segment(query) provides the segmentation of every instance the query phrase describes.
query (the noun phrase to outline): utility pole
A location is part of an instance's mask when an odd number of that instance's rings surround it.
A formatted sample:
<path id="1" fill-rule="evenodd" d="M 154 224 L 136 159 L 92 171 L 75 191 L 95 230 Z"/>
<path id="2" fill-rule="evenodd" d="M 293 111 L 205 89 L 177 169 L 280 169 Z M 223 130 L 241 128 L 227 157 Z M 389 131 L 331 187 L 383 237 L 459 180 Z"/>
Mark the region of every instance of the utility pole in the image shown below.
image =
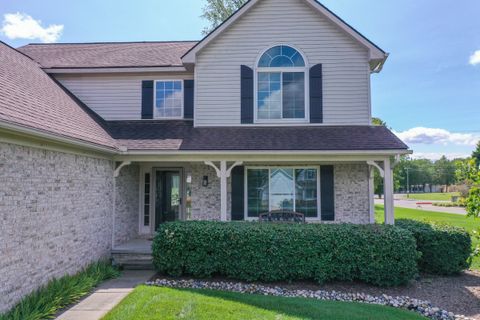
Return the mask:
<path id="1" fill-rule="evenodd" d="M 407 175 L 407 198 L 409 198 L 410 189 L 409 178 L 409 168 L 407 167 L 405 168 Z"/>

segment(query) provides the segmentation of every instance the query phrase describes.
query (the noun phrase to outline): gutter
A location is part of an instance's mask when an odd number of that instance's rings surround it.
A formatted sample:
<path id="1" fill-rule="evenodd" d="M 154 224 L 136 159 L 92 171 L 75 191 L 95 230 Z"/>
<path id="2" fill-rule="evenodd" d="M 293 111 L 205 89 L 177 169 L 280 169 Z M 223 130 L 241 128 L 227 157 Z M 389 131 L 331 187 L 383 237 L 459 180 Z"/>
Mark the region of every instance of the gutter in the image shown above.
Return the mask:
<path id="1" fill-rule="evenodd" d="M 0 119 L 0 128 L 17 132 L 24 134 L 30 135 L 36 137 L 49 140 L 60 143 L 67 144 L 83 148 L 102 152 L 110 154 L 117 154 L 118 150 L 116 147 L 109 147 L 94 143 L 84 141 L 84 140 L 73 138 L 58 134 L 52 133 L 47 132 L 43 130 L 31 128 L 26 126 L 15 124 L 10 123 Z"/>
<path id="2" fill-rule="evenodd" d="M 311 150 L 250 150 L 228 151 L 183 151 L 175 150 L 177 151 L 151 150 L 129 150 L 124 147 L 119 147 L 119 155 L 140 155 L 144 156 L 159 155 L 157 156 L 166 155 L 240 155 L 290 155 L 294 154 L 299 156 L 304 155 L 390 155 L 394 156 L 404 154 L 412 154 L 413 150 L 401 149 L 373 150 L 323 150 L 319 151 Z"/>

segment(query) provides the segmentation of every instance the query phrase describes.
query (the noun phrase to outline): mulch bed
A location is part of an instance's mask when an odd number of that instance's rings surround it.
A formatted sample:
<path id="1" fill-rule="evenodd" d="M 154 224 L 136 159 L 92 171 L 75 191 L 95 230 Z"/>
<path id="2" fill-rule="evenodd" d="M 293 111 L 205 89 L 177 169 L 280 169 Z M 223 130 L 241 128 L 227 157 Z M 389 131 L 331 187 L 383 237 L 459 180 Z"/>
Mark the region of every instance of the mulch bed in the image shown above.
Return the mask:
<path id="1" fill-rule="evenodd" d="M 480 271 L 466 271 L 459 275 L 450 277 L 442 276 L 423 275 L 418 279 L 413 281 L 407 286 L 388 288 L 382 288 L 355 282 L 337 282 L 320 285 L 313 282 L 273 283 L 269 285 L 277 285 L 289 289 L 299 289 L 318 290 L 359 293 L 363 293 L 375 296 L 380 296 L 384 294 L 391 296 L 407 296 L 413 298 L 430 301 L 434 305 L 446 310 L 475 319 L 480 319 Z M 231 279 L 219 278 L 209 279 L 211 281 L 231 281 Z M 157 278 L 168 278 L 160 274 Z"/>

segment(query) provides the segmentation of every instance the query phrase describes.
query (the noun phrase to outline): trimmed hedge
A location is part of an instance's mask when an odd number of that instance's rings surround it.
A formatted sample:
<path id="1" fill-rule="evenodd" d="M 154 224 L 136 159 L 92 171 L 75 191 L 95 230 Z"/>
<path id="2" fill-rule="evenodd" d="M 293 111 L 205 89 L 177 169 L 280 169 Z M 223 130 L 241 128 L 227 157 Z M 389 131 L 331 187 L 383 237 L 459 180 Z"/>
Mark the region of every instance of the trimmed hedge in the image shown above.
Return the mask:
<path id="1" fill-rule="evenodd" d="M 462 228 L 447 225 L 431 224 L 413 220 L 401 219 L 396 221 L 396 225 L 413 233 L 417 243 L 417 250 L 421 252 L 421 256 L 418 262 L 419 270 L 426 273 L 444 275 L 449 275 L 461 272 L 469 267 L 469 259 L 471 252 L 471 239 L 467 231 Z"/>
<path id="2" fill-rule="evenodd" d="M 159 272 L 174 276 L 188 275 L 203 278 L 218 275 L 248 281 L 285 281 L 314 279 L 319 282 L 334 280 L 357 280 L 381 286 L 392 286 L 404 284 L 416 276 L 417 272 L 416 261 L 418 257 L 415 240 L 410 232 L 393 226 L 375 225 L 329 224 L 278 224 L 247 222 L 219 222 L 191 221 L 167 223 L 160 226 L 153 243 L 153 251 L 154 265 Z"/>

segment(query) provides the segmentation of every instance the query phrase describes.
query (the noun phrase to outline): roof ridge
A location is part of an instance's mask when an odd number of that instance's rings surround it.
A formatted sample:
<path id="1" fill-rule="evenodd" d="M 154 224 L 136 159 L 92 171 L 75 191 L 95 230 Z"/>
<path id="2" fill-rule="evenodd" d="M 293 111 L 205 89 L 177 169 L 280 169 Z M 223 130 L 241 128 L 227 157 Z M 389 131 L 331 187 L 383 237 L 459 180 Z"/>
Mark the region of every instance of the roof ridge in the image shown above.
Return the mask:
<path id="1" fill-rule="evenodd" d="M 153 43 L 151 44 L 158 43 L 183 43 L 198 42 L 201 40 L 163 40 L 161 41 L 111 41 L 89 42 L 68 42 L 46 43 L 30 43 L 23 46 L 19 47 L 20 48 L 28 46 L 32 46 L 43 45 L 47 46 L 62 45 L 73 45 L 96 44 L 126 44 Z"/>

